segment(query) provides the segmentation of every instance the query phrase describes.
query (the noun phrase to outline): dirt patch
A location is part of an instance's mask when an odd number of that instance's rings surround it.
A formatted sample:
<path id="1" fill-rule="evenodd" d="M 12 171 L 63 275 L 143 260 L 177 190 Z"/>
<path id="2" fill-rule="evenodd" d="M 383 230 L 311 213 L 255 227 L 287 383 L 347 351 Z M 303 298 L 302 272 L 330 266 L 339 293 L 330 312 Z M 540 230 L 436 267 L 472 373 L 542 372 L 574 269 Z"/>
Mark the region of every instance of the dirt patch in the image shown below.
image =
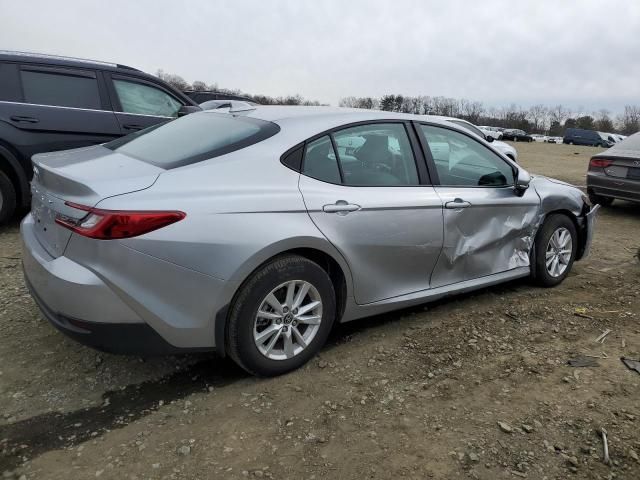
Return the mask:
<path id="1" fill-rule="evenodd" d="M 541 478 L 636 479 L 640 477 L 640 375 L 621 364 L 620 357 L 640 358 L 640 264 L 637 259 L 640 207 L 618 201 L 600 214 L 591 257 L 576 264 L 570 277 L 556 289 L 538 289 L 521 280 L 429 305 L 339 326 L 319 358 L 301 370 L 276 379 L 260 380 L 247 376 L 227 360 L 208 355 L 142 359 L 101 354 L 67 340 L 41 318 L 22 281 L 17 223 L 0 229 L 0 473 L 9 478 L 107 478 L 112 479 L 275 478 Z M 521 163 L 531 170 L 581 185 L 592 148 L 533 143 L 517 145 Z M 582 354 L 598 356 L 598 367 L 571 368 L 566 361 Z M 606 428 L 612 465 L 602 463 L 601 427 Z M 601 345 L 594 340 L 606 329 L 612 330 Z"/>

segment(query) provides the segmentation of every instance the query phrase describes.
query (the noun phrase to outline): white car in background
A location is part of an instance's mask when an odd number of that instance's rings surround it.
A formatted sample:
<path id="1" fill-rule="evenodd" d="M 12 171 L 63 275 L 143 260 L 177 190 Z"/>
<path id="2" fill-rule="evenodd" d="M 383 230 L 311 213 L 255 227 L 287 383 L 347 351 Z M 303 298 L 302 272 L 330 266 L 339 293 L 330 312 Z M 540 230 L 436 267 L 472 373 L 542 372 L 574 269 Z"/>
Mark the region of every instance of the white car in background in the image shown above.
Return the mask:
<path id="1" fill-rule="evenodd" d="M 499 127 L 485 126 L 478 126 L 477 128 L 481 130 L 484 134 L 487 137 L 491 137 L 495 140 L 501 140 L 503 136 L 502 129 L 498 128 Z"/>
<path id="2" fill-rule="evenodd" d="M 495 139 L 492 135 L 488 135 L 483 132 L 480 127 L 478 127 L 468 121 L 451 117 L 439 117 L 448 122 L 450 122 L 466 129 L 490 142 L 491 146 L 498 151 L 512 160 L 517 162 L 518 155 L 516 150 L 513 146 Z M 492 142 L 489 138 L 494 138 Z M 489 127 L 493 129 L 497 127 Z"/>
<path id="3" fill-rule="evenodd" d="M 539 142 L 547 142 L 548 138 L 546 135 L 536 134 L 531 134 L 531 138 L 532 137 L 534 141 Z"/>

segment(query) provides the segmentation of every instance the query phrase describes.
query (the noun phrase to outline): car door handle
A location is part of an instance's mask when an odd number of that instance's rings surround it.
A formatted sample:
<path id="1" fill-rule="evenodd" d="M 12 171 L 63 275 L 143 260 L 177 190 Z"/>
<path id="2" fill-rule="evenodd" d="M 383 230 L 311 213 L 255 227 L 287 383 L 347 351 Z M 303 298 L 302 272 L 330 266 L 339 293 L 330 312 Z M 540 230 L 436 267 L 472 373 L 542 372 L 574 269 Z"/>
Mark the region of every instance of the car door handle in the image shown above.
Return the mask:
<path id="1" fill-rule="evenodd" d="M 471 206 L 471 202 L 465 201 L 459 198 L 457 198 L 452 201 L 446 202 L 445 204 L 445 208 L 450 209 L 456 209 L 467 208 Z"/>
<path id="2" fill-rule="evenodd" d="M 362 208 L 358 205 L 354 204 L 350 204 L 343 200 L 339 200 L 334 204 L 323 205 L 323 211 L 327 213 L 332 213 L 345 214 L 356 211 Z"/>
<path id="3" fill-rule="evenodd" d="M 23 116 L 12 116 L 9 118 L 13 121 L 20 123 L 38 123 L 39 119 L 33 117 Z"/>
<path id="4" fill-rule="evenodd" d="M 122 127 L 126 130 L 133 130 L 131 131 L 139 130 L 145 127 L 141 126 L 143 125 L 133 124 L 126 124 Z"/>

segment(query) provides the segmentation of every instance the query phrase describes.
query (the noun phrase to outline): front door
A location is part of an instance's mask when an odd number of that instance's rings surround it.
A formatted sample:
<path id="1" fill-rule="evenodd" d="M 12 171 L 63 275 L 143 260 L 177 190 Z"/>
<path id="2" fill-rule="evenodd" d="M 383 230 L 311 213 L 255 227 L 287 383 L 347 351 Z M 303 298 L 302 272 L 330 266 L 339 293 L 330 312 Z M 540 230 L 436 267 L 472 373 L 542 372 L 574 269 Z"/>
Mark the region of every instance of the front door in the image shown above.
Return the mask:
<path id="1" fill-rule="evenodd" d="M 442 247 L 442 204 L 433 187 L 425 184 L 424 174 L 419 175 L 409 137 L 411 126 L 400 122 L 359 125 L 334 132 L 307 143 L 299 185 L 312 220 L 329 241 L 342 253 L 352 272 L 356 303 L 365 304 L 427 289 L 430 276 Z"/>
<path id="2" fill-rule="evenodd" d="M 463 133 L 443 127 L 422 124 L 418 127 L 433 173 L 435 190 L 444 205 L 444 245 L 431 279 L 431 287 L 439 287 L 498 273 L 529 265 L 529 255 L 539 220 L 539 197 L 533 188 L 527 190 L 521 195 L 516 194 L 514 187 L 517 170 L 514 165 L 477 140 Z"/>

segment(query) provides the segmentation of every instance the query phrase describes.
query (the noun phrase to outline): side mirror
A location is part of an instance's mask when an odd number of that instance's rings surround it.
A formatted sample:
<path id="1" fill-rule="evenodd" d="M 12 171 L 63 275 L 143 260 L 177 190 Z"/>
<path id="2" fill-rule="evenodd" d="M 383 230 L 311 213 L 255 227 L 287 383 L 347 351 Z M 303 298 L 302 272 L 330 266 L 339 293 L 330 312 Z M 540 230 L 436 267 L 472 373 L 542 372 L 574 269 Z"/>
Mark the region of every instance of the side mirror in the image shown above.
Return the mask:
<path id="1" fill-rule="evenodd" d="M 528 172 L 522 169 L 518 169 L 517 175 L 515 183 L 515 190 L 518 195 L 523 195 L 525 191 L 529 188 L 531 178 Z"/>
<path id="2" fill-rule="evenodd" d="M 178 117 L 180 117 L 193 113 L 198 112 L 202 110 L 200 107 L 191 105 L 182 105 L 178 111 Z"/>
<path id="3" fill-rule="evenodd" d="M 487 135 L 489 136 L 485 136 L 486 141 L 490 143 L 494 141 L 494 140 L 493 136 Z"/>

